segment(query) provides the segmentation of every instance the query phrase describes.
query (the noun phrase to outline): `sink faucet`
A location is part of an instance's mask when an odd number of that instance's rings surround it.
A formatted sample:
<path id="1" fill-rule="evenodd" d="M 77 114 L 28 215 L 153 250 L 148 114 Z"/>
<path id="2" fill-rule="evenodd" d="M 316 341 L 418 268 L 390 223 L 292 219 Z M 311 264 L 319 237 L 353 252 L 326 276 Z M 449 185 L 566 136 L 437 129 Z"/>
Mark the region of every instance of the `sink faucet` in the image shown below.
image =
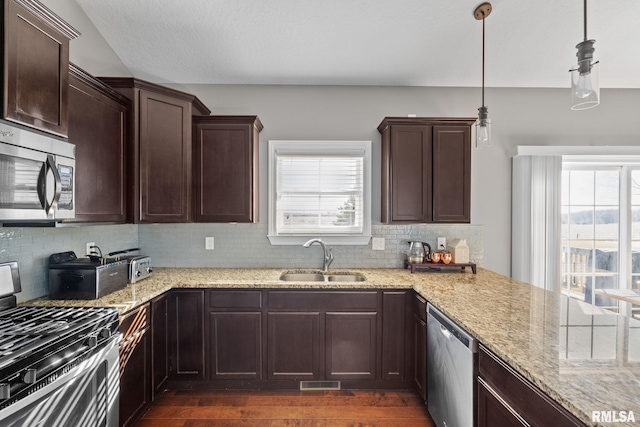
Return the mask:
<path id="1" fill-rule="evenodd" d="M 324 254 L 323 261 L 323 271 L 328 271 L 330 265 L 334 258 L 331 248 L 327 248 L 325 244 L 321 239 L 316 238 L 310 240 L 303 244 L 303 247 L 307 248 L 311 246 L 312 244 L 317 243 L 322 246 Z"/>

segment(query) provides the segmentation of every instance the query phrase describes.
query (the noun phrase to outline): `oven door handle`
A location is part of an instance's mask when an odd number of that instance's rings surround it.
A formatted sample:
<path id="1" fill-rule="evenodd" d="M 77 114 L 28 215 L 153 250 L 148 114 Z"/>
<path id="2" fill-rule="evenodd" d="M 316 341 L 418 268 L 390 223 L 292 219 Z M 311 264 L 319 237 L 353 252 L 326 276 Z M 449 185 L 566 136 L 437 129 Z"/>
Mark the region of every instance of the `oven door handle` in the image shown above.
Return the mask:
<path id="1" fill-rule="evenodd" d="M 38 178 L 37 191 L 41 205 L 45 210 L 46 214 L 49 215 L 57 209 L 58 204 L 62 191 L 62 181 L 56 165 L 54 157 L 51 155 L 47 155 L 47 159 L 44 163 Z M 48 197 L 48 184 L 47 179 L 49 171 L 52 173 L 54 179 L 53 186 L 53 195 L 50 203 Z"/>

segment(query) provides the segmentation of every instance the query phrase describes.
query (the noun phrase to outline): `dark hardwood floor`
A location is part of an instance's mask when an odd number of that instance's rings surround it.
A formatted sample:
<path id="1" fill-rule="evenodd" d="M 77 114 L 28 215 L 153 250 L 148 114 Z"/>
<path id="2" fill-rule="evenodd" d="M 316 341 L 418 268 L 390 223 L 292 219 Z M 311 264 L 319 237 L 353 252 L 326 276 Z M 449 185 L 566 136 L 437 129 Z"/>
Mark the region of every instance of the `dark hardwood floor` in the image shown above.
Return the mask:
<path id="1" fill-rule="evenodd" d="M 274 427 L 278 426 L 299 427 L 436 427 L 427 411 L 426 407 L 417 394 L 412 391 L 399 391 L 395 390 L 383 391 L 346 390 L 340 391 L 275 391 L 241 390 L 236 391 L 200 390 L 171 390 L 163 393 L 135 427 Z"/>

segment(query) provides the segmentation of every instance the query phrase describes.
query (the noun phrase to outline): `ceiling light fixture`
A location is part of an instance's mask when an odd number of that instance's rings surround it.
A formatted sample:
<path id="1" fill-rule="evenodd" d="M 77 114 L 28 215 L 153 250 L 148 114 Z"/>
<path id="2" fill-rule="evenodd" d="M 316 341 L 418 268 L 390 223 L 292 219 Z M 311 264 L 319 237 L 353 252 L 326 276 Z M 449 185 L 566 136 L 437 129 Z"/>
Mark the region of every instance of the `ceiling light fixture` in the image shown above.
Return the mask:
<path id="1" fill-rule="evenodd" d="M 482 20 L 482 101 L 482 105 L 478 110 L 478 119 L 475 126 L 476 128 L 476 147 L 478 148 L 490 146 L 491 134 L 491 121 L 488 117 L 488 109 L 485 105 L 485 86 L 484 82 L 485 78 L 485 18 L 489 16 L 492 10 L 492 5 L 487 2 L 480 4 L 475 10 L 474 14 L 475 20 Z"/>
<path id="2" fill-rule="evenodd" d="M 591 39 L 587 40 L 587 0 L 584 0 L 584 40 L 580 43 L 576 45 L 577 51 L 577 66 L 570 70 L 571 74 L 571 82 L 572 110 L 581 110 L 591 108 L 597 106 L 600 100 L 600 94 L 598 76 L 598 61 L 593 62 L 594 46 L 595 40 Z"/>

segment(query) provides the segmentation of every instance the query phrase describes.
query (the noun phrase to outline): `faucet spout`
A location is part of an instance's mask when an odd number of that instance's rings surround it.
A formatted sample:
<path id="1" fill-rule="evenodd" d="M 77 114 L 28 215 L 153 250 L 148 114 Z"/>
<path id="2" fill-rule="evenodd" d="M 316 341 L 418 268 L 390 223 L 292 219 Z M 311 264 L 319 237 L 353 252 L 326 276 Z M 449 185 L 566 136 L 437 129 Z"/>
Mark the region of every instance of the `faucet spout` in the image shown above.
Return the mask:
<path id="1" fill-rule="evenodd" d="M 310 240 L 303 244 L 303 247 L 307 248 L 316 243 L 322 246 L 323 250 L 323 271 L 328 271 L 329 267 L 332 262 L 334 258 L 331 248 L 328 248 L 322 240 L 317 238 L 315 238 Z"/>

